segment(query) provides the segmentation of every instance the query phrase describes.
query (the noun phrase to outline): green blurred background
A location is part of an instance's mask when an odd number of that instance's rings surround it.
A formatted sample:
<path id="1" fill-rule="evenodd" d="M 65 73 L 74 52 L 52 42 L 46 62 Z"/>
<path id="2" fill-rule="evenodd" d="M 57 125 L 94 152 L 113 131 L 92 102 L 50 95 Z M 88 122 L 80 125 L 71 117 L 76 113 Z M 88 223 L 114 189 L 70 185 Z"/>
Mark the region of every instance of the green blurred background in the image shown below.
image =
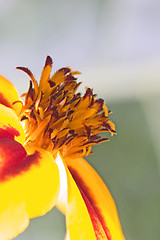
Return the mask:
<path id="1" fill-rule="evenodd" d="M 160 230 L 160 132 L 159 128 L 160 110 L 160 29 L 160 2 L 155 0 L 139 0 L 134 1 L 128 0 L 83 0 L 79 1 L 73 0 L 66 1 L 34 0 L 0 0 L 0 73 L 11 80 L 21 93 L 28 88 L 28 78 L 22 73 L 15 70 L 15 66 L 25 66 L 31 69 L 38 80 L 47 54 L 51 55 L 54 60 L 54 71 L 63 66 L 69 66 L 84 73 L 79 78 L 83 83 L 81 90 L 86 86 L 93 87 L 95 93 L 104 98 L 109 109 L 113 112 L 110 116 L 112 120 L 116 125 L 117 135 L 112 137 L 110 142 L 101 144 L 93 149 L 94 154 L 87 159 L 96 169 L 107 185 L 115 200 L 124 233 L 127 240 L 160 240 Z M 42 217 L 32 220 L 27 230 L 16 238 L 16 240 L 44 240 L 63 240 L 65 235 L 65 217 L 56 209 Z"/>

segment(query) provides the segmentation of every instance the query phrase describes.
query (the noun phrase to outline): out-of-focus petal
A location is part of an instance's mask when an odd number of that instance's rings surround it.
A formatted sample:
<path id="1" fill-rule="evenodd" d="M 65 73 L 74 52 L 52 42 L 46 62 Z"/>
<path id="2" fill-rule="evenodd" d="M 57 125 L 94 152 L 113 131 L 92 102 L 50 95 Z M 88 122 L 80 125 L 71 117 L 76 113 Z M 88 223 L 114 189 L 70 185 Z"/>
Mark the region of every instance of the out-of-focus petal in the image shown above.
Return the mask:
<path id="1" fill-rule="evenodd" d="M 66 214 L 66 210 L 68 199 L 68 181 L 67 177 L 66 166 L 65 166 L 63 161 L 59 155 L 58 153 L 57 159 L 56 157 L 55 161 L 58 167 L 59 171 L 60 175 L 59 173 L 60 183 L 60 189 L 57 203 L 56 205 L 59 210 L 64 214 Z"/>
<path id="2" fill-rule="evenodd" d="M 22 126 L 17 116 L 13 110 L 5 106 L 0 104 L 0 138 L 9 138 L 14 139 L 22 144 L 24 143 L 25 139 L 25 134 Z"/>
<path id="3" fill-rule="evenodd" d="M 19 100 L 19 96 L 17 91 L 15 87 L 13 86 L 11 82 L 10 82 L 5 78 L 1 75 L 0 76 L 0 103 L 6 106 L 7 107 L 12 108 L 18 112 L 19 112 L 22 106 L 20 103 L 19 103 L 12 105 L 13 103 L 14 102 Z"/>
<path id="4" fill-rule="evenodd" d="M 93 240 L 97 240 L 95 234 L 91 219 L 87 209 L 86 205 L 80 192 L 75 182 L 67 168 L 67 167 L 64 161 L 58 153 L 56 160 L 56 163 L 60 162 L 59 163 L 61 164 L 58 164 L 59 168 L 60 175 L 63 174 L 63 168 L 61 173 L 61 167 L 64 166 L 66 171 L 68 189 L 64 189 L 67 191 L 67 196 L 66 215 L 66 226 L 67 228 L 66 239 L 73 240 L 89 240 L 87 239 Z M 62 183 L 61 187 L 64 184 Z"/>
<path id="5" fill-rule="evenodd" d="M 6 240 L 11 239 L 15 237 L 20 233 L 25 230 L 29 223 L 29 220 L 25 205 L 25 203 L 24 202 L 20 204 L 15 202 L 12 202 L 12 205 L 5 209 L 4 210 L 2 214 L 0 214 L 0 239 L 2 240 Z"/>
<path id="6" fill-rule="evenodd" d="M 124 237 L 121 228 L 116 208 L 114 201 L 109 191 L 106 186 L 103 182 L 102 180 L 96 172 L 85 160 L 81 158 L 73 159 L 67 158 L 65 160 L 71 174 L 77 185 L 78 185 L 85 197 L 84 200 L 89 201 L 89 202 L 93 208 L 105 232 L 107 237 L 106 239 L 119 240 L 124 240 Z M 104 239 L 102 238 L 96 238 L 99 239 Z"/>
<path id="7" fill-rule="evenodd" d="M 58 168 L 54 161 L 52 156 L 46 151 L 42 149 L 37 148 L 27 149 L 27 155 L 23 162 L 20 162 L 19 172 L 16 172 L 12 177 L 11 172 L 7 179 L 2 179 L 0 182 L 0 194 L 1 198 L 0 211 L 0 227 L 3 226 L 7 229 L 10 229 L 10 236 L 15 236 L 20 232 L 24 230 L 28 223 L 29 218 L 39 216 L 44 214 L 55 206 L 58 197 L 59 189 L 59 173 Z M 23 208 L 22 214 L 19 214 L 18 207 Z M 17 224 L 14 225 L 14 219 L 13 214 L 17 214 L 15 217 Z M 27 163 L 31 160 L 31 164 Z M 10 222 L 6 221 L 10 218 Z M 14 229 L 12 226 L 15 226 Z"/>

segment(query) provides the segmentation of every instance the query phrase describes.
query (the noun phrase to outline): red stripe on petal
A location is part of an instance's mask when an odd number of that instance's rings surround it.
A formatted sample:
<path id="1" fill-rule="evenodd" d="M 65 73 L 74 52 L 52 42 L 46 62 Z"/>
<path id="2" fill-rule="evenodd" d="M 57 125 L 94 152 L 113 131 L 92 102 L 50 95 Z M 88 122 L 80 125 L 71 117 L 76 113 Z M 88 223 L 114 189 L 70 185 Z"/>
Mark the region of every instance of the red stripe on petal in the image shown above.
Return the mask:
<path id="1" fill-rule="evenodd" d="M 39 163 L 40 153 L 36 152 L 35 153 L 31 155 L 27 155 L 27 153 L 24 147 L 19 143 L 18 142 L 8 138 L 9 139 L 5 138 L 6 139 L 0 139 L 0 181 L 8 180 L 11 177 L 13 177 L 17 175 L 17 174 L 21 174 L 23 171 L 27 171 L 30 167 L 33 164 L 37 164 Z"/>
<path id="2" fill-rule="evenodd" d="M 6 100 L 2 93 L 0 93 L 0 104 L 1 104 L 7 107 L 12 108 L 12 106 L 7 100 L 7 98 Z"/>
<path id="3" fill-rule="evenodd" d="M 0 128 L 0 139 L 3 138 L 8 138 L 14 140 L 14 138 L 20 136 L 20 134 L 17 129 L 16 129 L 9 125 L 8 127 L 4 126 L 4 128 Z"/>
<path id="4" fill-rule="evenodd" d="M 69 167 L 68 168 L 69 170 L 78 187 L 80 191 L 82 196 L 85 203 L 91 219 L 95 233 L 97 240 L 104 239 L 111 240 L 112 238 L 109 230 L 107 227 L 100 209 L 96 204 L 96 200 L 93 197 L 91 192 L 85 184 L 84 182 L 78 174 L 73 168 Z"/>
<path id="5" fill-rule="evenodd" d="M 93 225 L 94 230 L 97 240 L 106 239 L 108 239 L 100 222 L 96 213 L 94 209 L 90 203 L 88 199 L 81 189 L 80 190 L 80 186 L 79 188 L 80 192 L 86 205 L 88 211 Z"/>

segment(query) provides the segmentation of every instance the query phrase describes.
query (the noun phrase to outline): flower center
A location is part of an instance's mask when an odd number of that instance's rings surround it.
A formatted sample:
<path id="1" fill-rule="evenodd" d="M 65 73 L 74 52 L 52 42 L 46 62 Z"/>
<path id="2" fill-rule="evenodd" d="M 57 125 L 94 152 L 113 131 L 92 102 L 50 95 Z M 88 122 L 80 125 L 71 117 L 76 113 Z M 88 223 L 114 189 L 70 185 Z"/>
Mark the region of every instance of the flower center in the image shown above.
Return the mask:
<path id="1" fill-rule="evenodd" d="M 25 144 L 29 144 L 44 148 L 52 153 L 53 155 L 60 151 L 62 156 L 73 157 L 80 157 L 89 155 L 91 152 L 91 146 L 107 140 L 109 138 L 103 138 L 97 134 L 103 132 L 111 132 L 111 134 L 115 134 L 114 125 L 109 119 L 108 116 L 109 113 L 102 99 L 96 99 L 96 96 L 89 87 L 87 88 L 85 93 L 82 97 L 81 94 L 76 92 L 81 82 L 77 83 L 77 78 L 74 77 L 80 72 L 74 72 L 68 67 L 59 69 L 54 75 L 50 76 L 52 65 L 52 59 L 48 56 L 38 85 L 33 75 L 29 69 L 22 67 L 17 68 L 27 73 L 31 77 L 29 91 L 21 96 L 25 98 L 19 118 L 25 122 L 26 142 Z"/>

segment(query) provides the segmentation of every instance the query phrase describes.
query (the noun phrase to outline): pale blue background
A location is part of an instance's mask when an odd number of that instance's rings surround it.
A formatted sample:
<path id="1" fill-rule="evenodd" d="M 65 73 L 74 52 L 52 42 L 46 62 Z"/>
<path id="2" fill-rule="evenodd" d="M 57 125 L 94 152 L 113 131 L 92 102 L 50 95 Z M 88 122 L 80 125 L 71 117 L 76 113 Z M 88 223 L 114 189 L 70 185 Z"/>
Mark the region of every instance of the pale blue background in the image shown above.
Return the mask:
<path id="1" fill-rule="evenodd" d="M 113 137 L 109 143 L 105 143 L 94 148 L 94 154 L 87 159 L 98 171 L 108 186 L 116 202 L 120 218 L 125 235 L 127 240 L 159 240 L 160 232 L 160 190 L 160 132 L 159 128 L 160 110 L 160 10 L 160 2 L 156 0 L 114 0 L 68 0 L 46 1 L 38 0 L 0 0 L 0 73 L 12 81 L 21 93 L 28 87 L 28 79 L 25 74 L 15 69 L 16 66 L 25 66 L 30 68 L 38 80 L 47 54 L 51 55 L 54 60 L 53 71 L 67 65 L 83 73 L 79 79 L 83 81 L 82 90 L 87 86 L 93 87 L 95 92 L 101 97 L 105 98 L 106 103 L 113 112 L 111 118 L 115 122 L 118 135 Z M 28 229 L 22 234 L 15 240 L 37 240 L 64 239 L 65 229 L 65 218 L 54 208 L 50 213 L 43 217 L 32 220 Z"/>

